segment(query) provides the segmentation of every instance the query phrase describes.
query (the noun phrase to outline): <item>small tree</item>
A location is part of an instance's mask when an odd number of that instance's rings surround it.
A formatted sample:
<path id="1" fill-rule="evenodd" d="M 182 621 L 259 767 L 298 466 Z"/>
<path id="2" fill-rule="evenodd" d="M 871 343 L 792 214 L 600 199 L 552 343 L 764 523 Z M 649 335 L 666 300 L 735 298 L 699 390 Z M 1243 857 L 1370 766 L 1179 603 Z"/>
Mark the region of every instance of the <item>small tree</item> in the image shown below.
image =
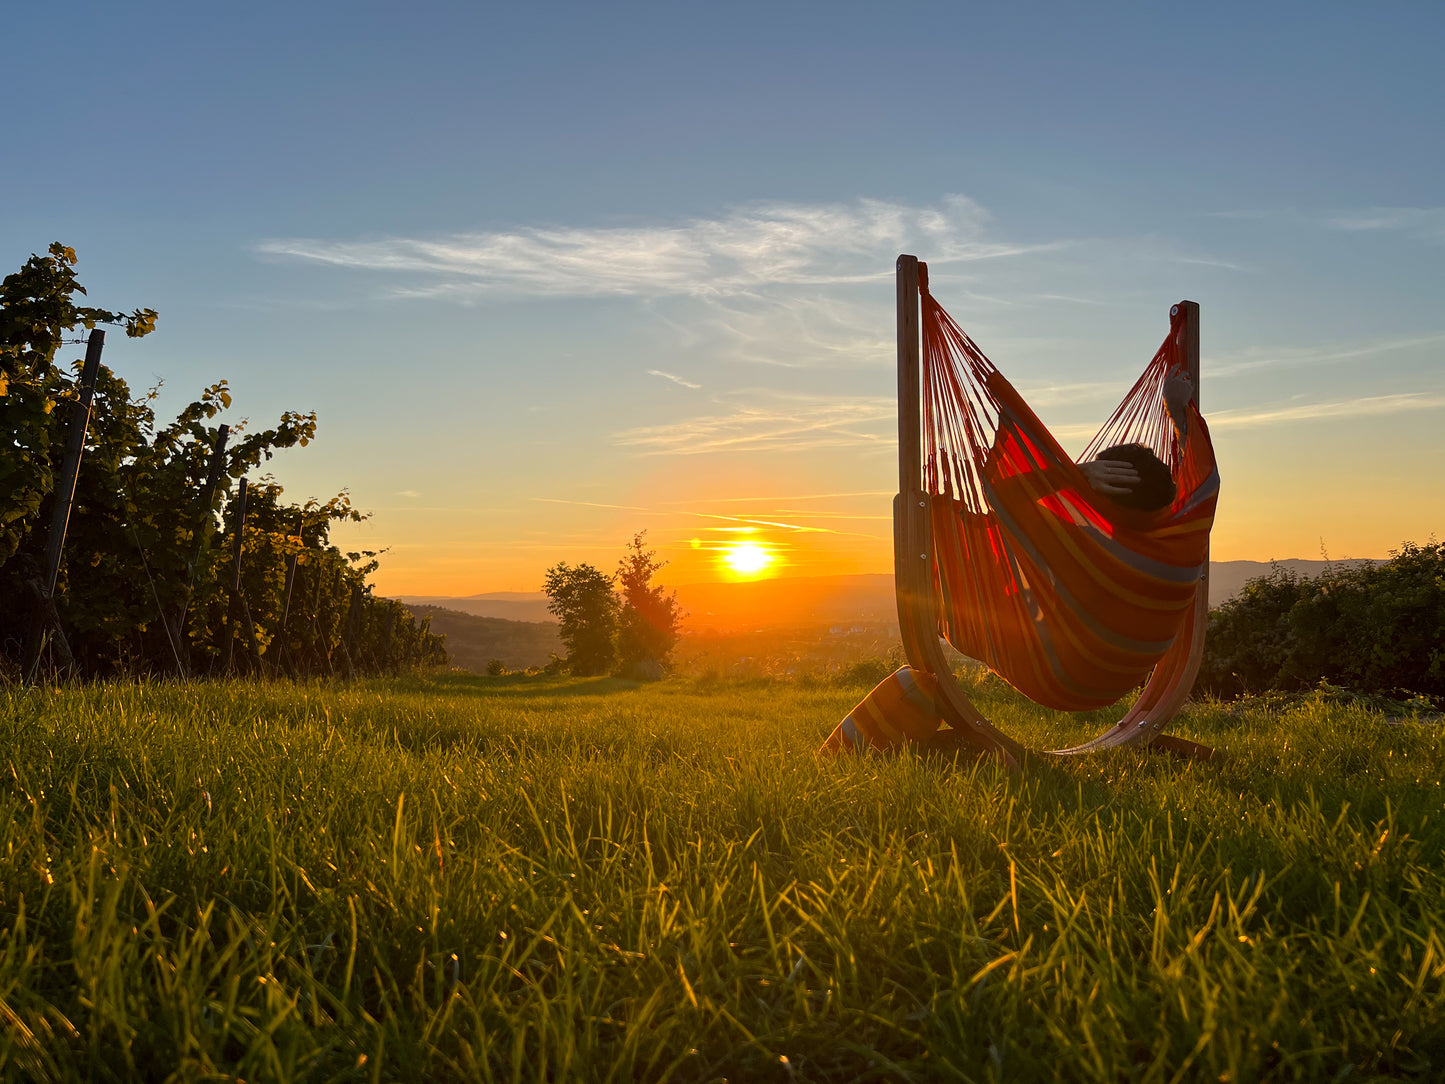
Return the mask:
<path id="1" fill-rule="evenodd" d="M 559 634 L 568 651 L 566 663 L 572 673 L 581 676 L 592 676 L 609 672 L 615 660 L 613 638 L 616 627 L 618 606 L 610 578 L 589 564 L 581 563 L 572 568 L 564 561 L 547 570 L 543 589 L 548 597 L 548 610 L 559 618 Z"/>
<path id="2" fill-rule="evenodd" d="M 638 532 L 620 560 L 616 578 L 621 588 L 622 602 L 618 623 L 617 652 L 620 669 L 625 674 L 641 674 L 653 663 L 664 670 L 677 640 L 683 614 L 674 594 L 652 584 L 652 578 L 667 562 L 656 560 L 656 551 L 644 548 L 644 532 Z"/>

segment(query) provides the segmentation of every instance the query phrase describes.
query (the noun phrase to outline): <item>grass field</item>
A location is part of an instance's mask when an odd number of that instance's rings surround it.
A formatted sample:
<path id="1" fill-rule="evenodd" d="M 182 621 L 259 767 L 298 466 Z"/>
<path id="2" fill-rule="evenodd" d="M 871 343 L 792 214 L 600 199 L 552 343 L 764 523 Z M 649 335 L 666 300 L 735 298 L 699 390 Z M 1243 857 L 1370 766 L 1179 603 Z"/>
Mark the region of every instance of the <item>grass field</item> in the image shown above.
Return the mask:
<path id="1" fill-rule="evenodd" d="M 1197 708 L 1176 729 L 1229 752 L 1223 763 L 1198 764 L 1129 753 L 1067 763 L 1033 762 L 1013 776 L 992 765 L 901 757 L 818 760 L 812 750 L 866 687 L 823 683 L 618 682 L 442 676 L 336 685 L 109 684 L 55 691 L 0 690 L 0 1073 L 5 1079 L 304 1080 L 1344 1080 L 1445 1077 L 1445 727 L 1308 702 L 1284 711 Z M 1049 716 L 985 686 L 984 707 L 1008 730 L 1042 741 Z"/>

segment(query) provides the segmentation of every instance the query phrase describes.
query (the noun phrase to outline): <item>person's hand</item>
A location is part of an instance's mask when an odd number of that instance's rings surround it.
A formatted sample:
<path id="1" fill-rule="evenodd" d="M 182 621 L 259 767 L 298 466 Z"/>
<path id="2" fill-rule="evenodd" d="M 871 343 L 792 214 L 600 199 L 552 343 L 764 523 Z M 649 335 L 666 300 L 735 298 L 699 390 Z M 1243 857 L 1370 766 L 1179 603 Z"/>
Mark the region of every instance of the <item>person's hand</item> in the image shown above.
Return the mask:
<path id="1" fill-rule="evenodd" d="M 1163 393 L 1165 404 L 1173 416 L 1182 420 L 1187 414 L 1187 408 L 1194 396 L 1194 387 L 1188 376 L 1183 373 L 1175 373 L 1167 378 L 1164 384 Z"/>
<path id="2" fill-rule="evenodd" d="M 1094 490 L 1109 496 L 1123 495 L 1131 493 L 1141 480 L 1136 469 L 1126 461 L 1109 459 L 1097 459 L 1078 465 Z"/>

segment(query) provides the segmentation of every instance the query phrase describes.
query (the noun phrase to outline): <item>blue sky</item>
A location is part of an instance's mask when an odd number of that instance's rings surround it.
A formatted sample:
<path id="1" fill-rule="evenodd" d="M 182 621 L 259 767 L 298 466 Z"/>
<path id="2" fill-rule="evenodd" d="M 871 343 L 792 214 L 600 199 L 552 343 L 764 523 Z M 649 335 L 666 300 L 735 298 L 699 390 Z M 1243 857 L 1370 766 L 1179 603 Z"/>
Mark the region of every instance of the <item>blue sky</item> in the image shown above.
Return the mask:
<path id="1" fill-rule="evenodd" d="M 1168 305 L 1189 296 L 1204 306 L 1204 408 L 1213 421 L 1225 480 L 1215 557 L 1373 556 L 1439 529 L 1445 510 L 1445 316 L 1439 298 L 1445 259 L 1440 5 L 856 5 L 561 5 L 527 10 L 471 5 L 252 5 L 234 15 L 178 6 L 82 5 L 7 13 L 7 63 L 17 88 L 0 179 L 0 235 L 10 268 L 57 238 L 76 247 L 95 304 L 160 309 L 158 334 L 108 346 L 108 361 L 138 388 L 163 377 L 169 409 L 218 376 L 231 380 L 238 414 L 264 423 L 286 408 L 320 411 L 321 441 L 274 464 L 297 498 L 347 488 L 374 516 L 357 537 L 391 549 L 377 582 L 384 591 L 441 593 L 533 588 L 556 559 L 611 563 L 631 532 L 645 527 L 681 579 L 707 579 L 710 543 L 751 529 L 798 573 L 887 570 L 893 445 L 891 267 L 899 250 L 930 260 L 939 299 L 1076 447 L 1163 338 Z"/>

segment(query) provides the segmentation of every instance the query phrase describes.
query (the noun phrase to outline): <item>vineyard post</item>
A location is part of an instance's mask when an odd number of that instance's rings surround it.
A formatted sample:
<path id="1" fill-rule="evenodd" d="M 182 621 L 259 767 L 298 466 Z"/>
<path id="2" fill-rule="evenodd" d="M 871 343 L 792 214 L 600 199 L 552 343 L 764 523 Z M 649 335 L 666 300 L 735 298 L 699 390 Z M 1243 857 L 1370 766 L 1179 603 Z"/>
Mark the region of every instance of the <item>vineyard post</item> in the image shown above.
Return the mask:
<path id="1" fill-rule="evenodd" d="M 350 676 L 354 678 L 357 674 L 357 638 L 362 589 L 360 584 L 354 584 L 352 590 L 344 634 L 344 648 Z"/>
<path id="2" fill-rule="evenodd" d="M 295 536 L 297 547 L 290 557 L 285 581 L 283 611 L 278 637 L 280 641 L 277 662 L 278 670 L 284 662 L 289 662 L 287 646 L 287 630 L 290 608 L 301 550 L 304 545 L 304 534 L 305 518 L 304 511 L 298 510 Z M 295 667 L 293 663 L 290 670 L 295 674 Z"/>
<path id="3" fill-rule="evenodd" d="M 330 618 L 341 614 L 337 602 L 345 585 L 343 568 L 338 564 L 334 570 L 333 585 L 328 594 L 328 627 L 327 634 L 328 656 L 334 655 L 330 639 Z M 354 668 L 348 652 L 345 638 L 346 628 L 344 623 L 339 623 L 337 631 L 339 635 L 334 648 L 342 654 L 349 676 L 354 676 Z M 332 668 L 333 675 L 336 669 L 334 662 Z"/>
<path id="4" fill-rule="evenodd" d="M 55 492 L 55 502 L 47 548 L 44 585 L 47 597 L 53 598 L 86 437 L 105 334 L 104 330 L 97 329 L 90 331 L 78 392 L 78 399 L 73 409 L 61 480 Z"/>
<path id="5" fill-rule="evenodd" d="M 249 606 L 243 594 L 239 598 L 242 617 L 247 634 L 255 670 L 263 676 L 267 673 L 268 667 L 262 656 L 262 651 L 256 629 L 249 611 Z"/>
<path id="6" fill-rule="evenodd" d="M 233 556 L 234 571 L 225 624 L 225 644 L 221 669 L 228 677 L 232 670 L 234 642 L 236 631 L 236 615 L 241 594 L 242 562 L 242 550 L 247 498 L 248 480 L 243 477 L 239 483 L 237 495 L 235 500 Z"/>
<path id="7" fill-rule="evenodd" d="M 312 647 L 316 662 L 316 670 L 319 674 L 321 663 L 325 664 L 328 675 L 334 676 L 335 671 L 331 659 L 329 636 L 322 628 L 320 620 L 321 595 L 323 583 L 323 566 L 319 557 L 313 568 L 314 585 L 313 600 L 311 610 L 312 636 Z"/>
<path id="8" fill-rule="evenodd" d="M 394 626 L 395 625 L 397 604 L 393 601 L 387 604 L 382 640 L 382 651 L 383 663 L 389 671 L 394 671 L 398 668 L 394 665 L 392 650 Z"/>
<path id="9" fill-rule="evenodd" d="M 179 649 L 180 658 L 178 662 L 181 678 L 187 678 L 189 651 L 185 647 L 184 632 L 188 610 L 193 595 L 196 571 L 209 545 L 212 527 L 212 513 L 215 496 L 225 464 L 225 450 L 229 434 L 229 425 L 222 424 L 218 429 L 214 441 L 207 476 L 202 488 L 197 519 L 195 552 L 188 563 L 186 587 L 182 601 L 171 623 L 174 641 Z"/>
<path id="10" fill-rule="evenodd" d="M 55 490 L 55 499 L 39 596 L 23 667 L 28 679 L 33 677 L 48 635 L 53 635 L 63 666 L 73 665 L 73 658 L 61 627 L 54 601 L 54 595 L 88 427 L 105 335 L 102 329 L 93 329 L 89 334 L 76 402 L 73 408 L 60 481 Z"/>

